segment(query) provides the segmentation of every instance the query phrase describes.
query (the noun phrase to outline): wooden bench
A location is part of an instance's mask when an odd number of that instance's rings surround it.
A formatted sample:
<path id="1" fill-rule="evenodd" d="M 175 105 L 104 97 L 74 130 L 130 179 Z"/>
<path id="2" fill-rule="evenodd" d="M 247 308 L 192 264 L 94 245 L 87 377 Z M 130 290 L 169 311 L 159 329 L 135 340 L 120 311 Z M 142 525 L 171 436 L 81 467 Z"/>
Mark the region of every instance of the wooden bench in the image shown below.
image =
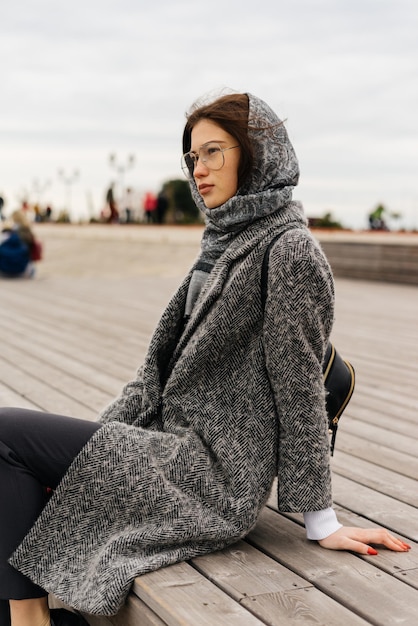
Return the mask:
<path id="1" fill-rule="evenodd" d="M 169 567 L 137 578 L 124 608 L 113 618 L 86 616 L 91 626 L 229 626 L 322 624 L 347 626 L 360 624 L 417 626 L 418 622 L 418 355 L 418 292 L 415 287 L 337 279 L 337 318 L 333 338 L 342 353 L 355 364 L 358 386 L 338 432 L 333 468 L 335 504 L 341 523 L 353 525 L 384 525 L 413 545 L 410 554 L 395 554 L 382 549 L 375 557 L 323 550 L 314 542 L 306 541 L 301 515 L 281 515 L 276 511 L 274 494 L 248 538 L 225 550 Z M 0 356 L 0 405 L 24 406 L 91 419 L 116 395 L 141 362 L 154 324 L 182 275 L 184 250 L 179 256 L 178 270 L 174 272 L 169 255 L 154 243 L 154 254 L 167 259 L 155 269 L 148 264 L 151 251 L 126 240 L 123 247 L 130 263 L 144 264 L 142 273 L 123 271 L 123 253 L 119 251 L 120 275 L 101 275 L 100 269 L 59 276 L 51 270 L 59 260 L 51 257 L 35 281 L 0 281 L 0 314 L 2 333 Z M 78 239 L 76 264 L 83 265 L 83 247 Z M 64 243 L 55 250 L 65 256 Z M 194 259 L 195 252 L 190 245 L 190 260 Z"/>

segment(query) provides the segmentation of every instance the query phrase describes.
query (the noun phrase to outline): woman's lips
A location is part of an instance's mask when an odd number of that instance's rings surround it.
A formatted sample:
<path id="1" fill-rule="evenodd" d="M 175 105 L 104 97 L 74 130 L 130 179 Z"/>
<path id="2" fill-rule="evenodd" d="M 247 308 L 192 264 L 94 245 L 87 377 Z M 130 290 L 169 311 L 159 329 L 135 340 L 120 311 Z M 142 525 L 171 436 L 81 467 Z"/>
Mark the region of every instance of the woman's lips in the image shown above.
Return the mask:
<path id="1" fill-rule="evenodd" d="M 213 187 L 213 185 L 205 184 L 200 184 L 198 188 L 199 192 L 202 196 L 209 192 Z"/>

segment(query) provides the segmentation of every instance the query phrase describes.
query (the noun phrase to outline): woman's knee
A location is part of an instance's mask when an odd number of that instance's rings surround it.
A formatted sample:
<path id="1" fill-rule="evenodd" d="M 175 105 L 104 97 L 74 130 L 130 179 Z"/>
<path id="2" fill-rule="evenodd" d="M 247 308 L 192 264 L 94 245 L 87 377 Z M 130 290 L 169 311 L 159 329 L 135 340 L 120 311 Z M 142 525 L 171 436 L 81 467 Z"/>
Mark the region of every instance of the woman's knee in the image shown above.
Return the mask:
<path id="1" fill-rule="evenodd" d="M 0 440 L 2 440 L 2 432 L 9 432 L 9 427 L 15 423 L 15 415 L 18 410 L 14 407 L 0 407 Z"/>
<path id="2" fill-rule="evenodd" d="M 30 428 L 35 427 L 36 422 L 35 420 L 37 415 L 42 416 L 42 412 L 33 410 L 25 409 L 17 407 L 0 407 L 0 440 L 8 445 L 24 437 Z"/>

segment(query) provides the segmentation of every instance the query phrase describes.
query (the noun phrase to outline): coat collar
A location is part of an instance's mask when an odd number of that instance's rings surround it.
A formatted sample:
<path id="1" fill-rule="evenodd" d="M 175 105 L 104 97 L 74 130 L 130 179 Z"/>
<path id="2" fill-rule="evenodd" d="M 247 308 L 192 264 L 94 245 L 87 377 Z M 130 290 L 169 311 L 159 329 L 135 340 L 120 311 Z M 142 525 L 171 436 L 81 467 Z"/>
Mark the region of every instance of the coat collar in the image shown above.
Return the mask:
<path id="1" fill-rule="evenodd" d="M 221 296 L 226 281 L 233 267 L 241 259 L 246 257 L 257 247 L 263 250 L 267 247 L 272 238 L 285 231 L 298 225 L 302 226 L 306 224 L 306 220 L 303 214 L 303 209 L 299 203 L 293 202 L 287 213 L 287 218 L 282 214 L 275 214 L 259 220 L 237 235 L 215 264 L 204 285 L 193 309 L 191 316 L 186 325 L 173 355 L 173 361 L 176 361 L 201 322 L 213 305 Z M 184 312 L 185 299 L 181 304 Z M 188 276 L 189 285 L 192 272 Z"/>

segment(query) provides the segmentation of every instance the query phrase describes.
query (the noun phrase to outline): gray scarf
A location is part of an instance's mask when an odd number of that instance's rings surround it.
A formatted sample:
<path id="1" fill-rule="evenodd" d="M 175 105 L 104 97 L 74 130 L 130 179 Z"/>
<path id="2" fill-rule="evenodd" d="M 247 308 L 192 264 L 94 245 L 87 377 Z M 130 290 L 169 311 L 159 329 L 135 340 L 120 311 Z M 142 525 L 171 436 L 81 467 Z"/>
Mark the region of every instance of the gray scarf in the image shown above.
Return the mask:
<path id="1" fill-rule="evenodd" d="M 227 248 L 233 239 L 249 225 L 288 206 L 292 198 L 293 187 L 297 185 L 299 176 L 299 168 L 297 159 L 283 123 L 267 104 L 249 93 L 249 136 L 253 143 L 254 151 L 254 163 L 249 180 L 226 203 L 213 209 L 206 208 L 193 179 L 190 183 L 192 195 L 197 206 L 205 215 L 206 227 L 202 238 L 200 255 L 195 265 L 190 284 L 186 303 L 185 318 L 189 316 L 208 275 L 217 260 Z"/>

